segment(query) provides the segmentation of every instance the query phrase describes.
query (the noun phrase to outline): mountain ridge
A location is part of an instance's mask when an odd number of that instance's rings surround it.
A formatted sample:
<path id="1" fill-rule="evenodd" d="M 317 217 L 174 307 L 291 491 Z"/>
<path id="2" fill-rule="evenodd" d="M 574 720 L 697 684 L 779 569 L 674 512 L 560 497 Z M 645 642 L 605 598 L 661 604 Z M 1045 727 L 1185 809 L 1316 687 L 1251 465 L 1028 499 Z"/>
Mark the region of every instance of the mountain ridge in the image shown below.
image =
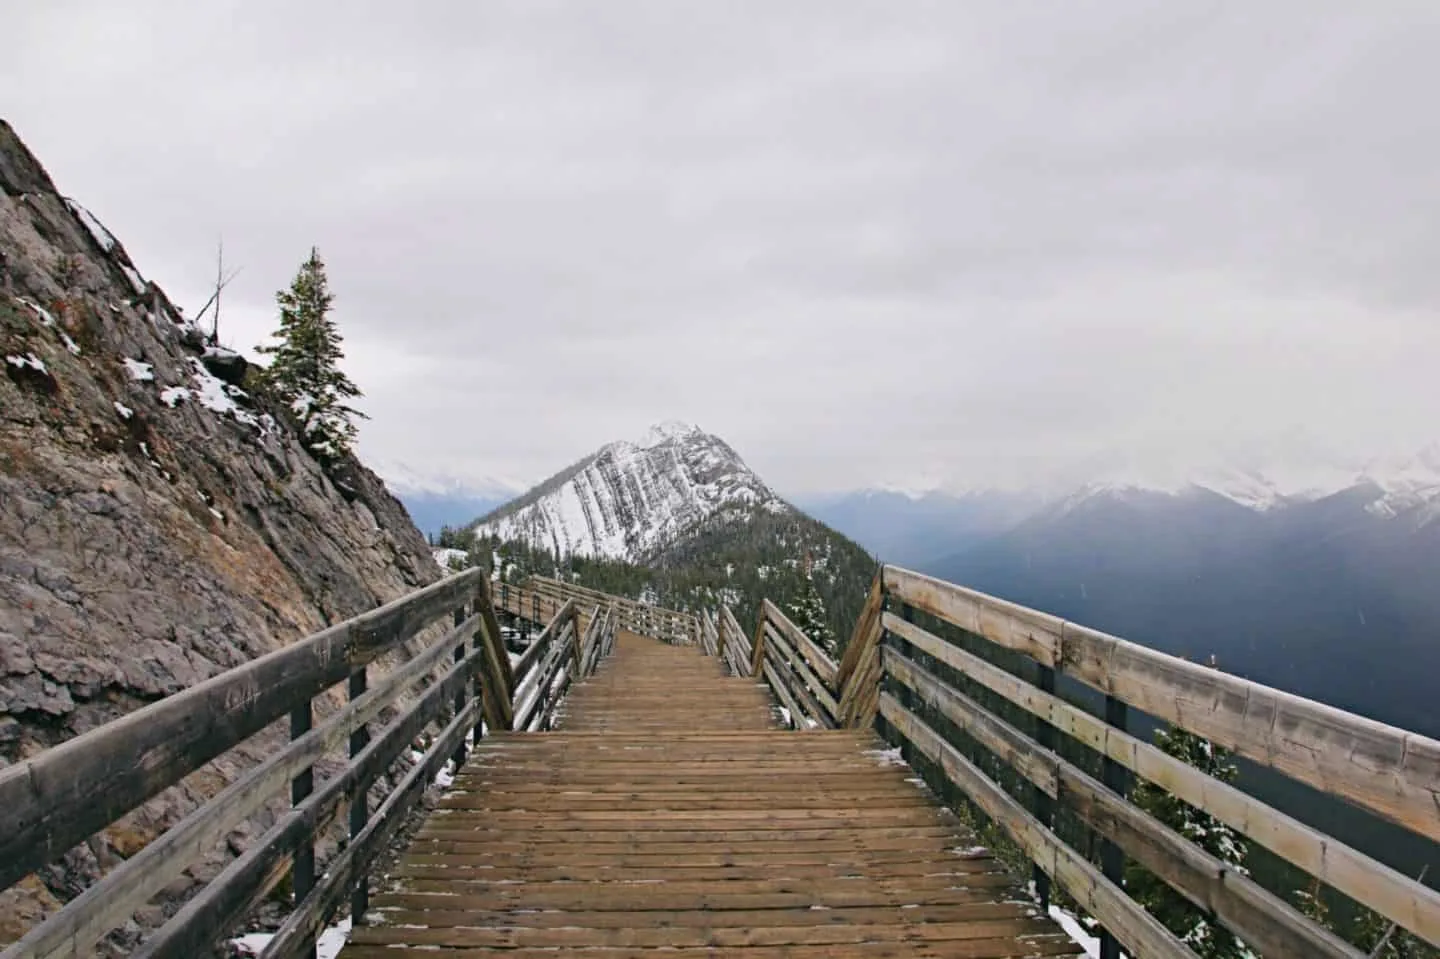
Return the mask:
<path id="1" fill-rule="evenodd" d="M 608 443 L 567 466 L 509 502 L 477 519 L 469 528 L 475 535 L 525 541 L 561 556 L 572 554 L 644 563 L 660 555 L 668 545 L 716 515 L 729 510 L 762 510 L 780 514 L 794 510 L 763 481 L 725 441 L 690 424 L 669 421 L 652 426 L 639 441 L 621 440 Z"/>
<path id="2" fill-rule="evenodd" d="M 742 620 L 752 623 L 762 597 L 786 606 L 812 585 L 819 594 L 833 635 L 846 636 L 864 601 L 876 564 L 866 549 L 776 494 L 726 441 L 693 425 L 669 421 L 652 426 L 639 440 L 619 440 L 601 446 L 467 527 L 475 545 L 499 558 L 503 574 L 535 572 L 573 577 L 596 588 L 681 609 L 730 605 Z"/>

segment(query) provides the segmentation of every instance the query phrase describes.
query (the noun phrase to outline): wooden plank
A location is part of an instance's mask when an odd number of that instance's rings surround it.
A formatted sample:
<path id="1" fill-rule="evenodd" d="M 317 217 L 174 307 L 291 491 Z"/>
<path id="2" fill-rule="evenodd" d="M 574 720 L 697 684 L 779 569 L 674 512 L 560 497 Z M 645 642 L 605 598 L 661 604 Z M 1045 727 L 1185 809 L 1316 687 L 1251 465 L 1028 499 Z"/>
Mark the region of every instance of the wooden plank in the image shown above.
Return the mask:
<path id="1" fill-rule="evenodd" d="M 325 875 L 312 891 L 286 919 L 262 953 L 262 959 L 284 959 L 307 954 L 308 948 L 347 896 L 356 878 L 364 875 L 369 865 L 384 849 L 390 838 L 404 824 L 406 812 L 417 803 L 428 785 L 463 741 L 480 714 L 473 701 L 441 731 L 426 754 L 386 798 L 363 832 L 329 863 Z"/>
<path id="2" fill-rule="evenodd" d="M 826 690 L 833 693 L 836 689 L 835 680 L 838 668 L 832 659 L 809 637 L 792 622 L 777 606 L 768 599 L 763 599 L 762 604 L 762 613 L 787 640 L 793 649 L 804 657 L 809 666 L 823 683 Z"/>
<path id="3" fill-rule="evenodd" d="M 840 693 L 838 718 L 841 724 L 849 728 L 868 728 L 874 721 L 874 704 L 880 678 L 878 648 L 883 634 L 880 617 L 885 601 L 882 575 L 878 572 L 837 671 L 836 683 Z"/>
<path id="4" fill-rule="evenodd" d="M 793 660 L 786 660 L 788 650 L 778 635 L 766 624 L 765 660 L 773 669 L 775 676 L 784 683 L 791 698 L 800 706 L 802 722 L 797 723 L 797 729 L 820 728 L 833 728 L 833 721 L 828 719 L 824 708 L 794 671 Z"/>
<path id="5" fill-rule="evenodd" d="M 1101 875 L 1093 865 L 1068 847 L 971 762 L 889 694 L 881 692 L 879 713 L 909 742 L 943 769 L 948 778 L 1010 835 L 1025 852 L 1087 912 L 1099 919 L 1131 952 L 1152 959 L 1194 959 L 1189 949 L 1147 912 Z"/>
<path id="6" fill-rule="evenodd" d="M 888 613 L 884 626 L 904 641 L 965 674 L 969 678 L 1037 716 L 1147 780 L 1155 783 L 1189 804 L 1215 817 L 1310 874 L 1431 942 L 1440 934 L 1440 893 L 1265 804 L 1230 785 L 1214 779 L 1154 746 L 1118 729 L 966 651 Z"/>
<path id="7" fill-rule="evenodd" d="M 498 621 L 495 615 L 495 608 L 493 592 L 489 578 L 483 575 L 478 580 L 475 599 L 477 608 L 484 618 L 482 631 L 487 637 L 492 637 L 499 653 L 500 674 L 504 680 L 504 687 L 507 691 L 513 691 L 514 679 L 511 671 L 509 659 L 505 654 Z M 497 723 L 491 723 L 491 728 L 497 728 Z"/>
<path id="8" fill-rule="evenodd" d="M 762 615 L 757 618 L 755 629 L 751 641 L 751 652 L 750 675 L 757 676 L 761 674 L 761 667 L 765 657 L 765 635 L 764 631 L 765 617 Z"/>
<path id="9" fill-rule="evenodd" d="M 728 606 L 721 606 L 721 615 L 725 625 L 729 632 L 732 651 L 732 663 L 734 675 L 741 676 L 752 676 L 751 666 L 753 656 L 751 643 Z"/>
<path id="10" fill-rule="evenodd" d="M 1378 722 L 1149 649 L 1127 641 L 958 586 L 889 566 L 884 571 L 886 587 L 899 597 L 958 626 L 1058 669 L 1135 707 L 1327 793 L 1337 795 L 1437 842 L 1440 836 L 1440 741 Z"/>
<path id="11" fill-rule="evenodd" d="M 310 698 L 346 679 L 354 671 L 469 599 L 483 571 L 470 569 L 233 669 L 0 770 L 0 890 L 7 887 L 68 850 Z"/>
<path id="12" fill-rule="evenodd" d="M 884 586 L 882 572 L 877 570 L 860 613 L 857 618 L 837 668 L 835 679 L 835 687 L 843 702 L 847 697 L 847 688 L 853 675 L 866 652 L 866 643 L 873 635 L 884 600 Z"/>
<path id="13" fill-rule="evenodd" d="M 493 630 L 489 623 L 493 618 L 493 609 L 490 615 L 483 618 L 480 624 L 480 643 L 484 653 L 480 676 L 482 688 L 482 708 L 486 723 L 491 731 L 511 730 L 513 721 L 512 704 L 512 691 L 513 675 L 510 670 L 509 658 L 497 626 Z"/>
<path id="14" fill-rule="evenodd" d="M 288 854 L 322 830 L 334 817 L 342 800 L 389 768 L 402 753 L 408 750 L 419 733 L 443 712 L 450 697 L 465 685 L 478 664 L 478 655 L 472 651 L 465 662 L 453 668 L 406 712 L 371 741 L 339 774 L 325 781 L 317 792 L 296 807 L 283 813 L 279 821 L 183 906 L 156 934 L 139 946 L 132 959 L 186 959 L 203 954 L 207 948 L 230 932 L 249 910 L 283 875 Z"/>
<path id="15" fill-rule="evenodd" d="M 1344 798 L 1435 841 L 1440 841 L 1440 741 L 1378 722 L 1161 653 L 1094 630 L 1065 623 L 1063 671 L 1165 721 L 1181 727 L 1320 790 Z"/>
<path id="16" fill-rule="evenodd" d="M 450 658 L 451 653 L 474 629 L 479 617 L 472 617 L 409 662 L 386 676 L 369 691 L 337 710 L 320 726 L 308 731 L 256 766 L 105 876 L 0 955 L 0 959 L 23 956 L 43 959 L 84 956 L 93 945 L 223 839 L 234 827 L 262 807 L 302 771 L 344 742 L 357 727 L 379 716 L 405 688 Z"/>
<path id="17" fill-rule="evenodd" d="M 1216 859 L 1134 806 L 1096 780 L 1037 743 L 954 688 L 927 673 L 893 649 L 884 650 L 887 672 L 1052 798 L 1058 798 L 1099 833 L 1206 912 L 1212 914 L 1263 955 L 1272 959 L 1324 956 L 1339 959 L 1360 959 L 1364 954 L 1251 881 L 1244 873 Z"/>
<path id="18" fill-rule="evenodd" d="M 1016 650 L 1048 666 L 1059 666 L 1064 620 L 934 578 L 892 566 L 885 566 L 882 574 L 886 591 L 902 601 L 1007 648 Z"/>
<path id="19" fill-rule="evenodd" d="M 762 672 L 770 687 L 789 714 L 792 727 L 798 726 L 804 717 L 804 713 L 794 699 L 789 690 L 776 674 L 770 661 L 767 657 L 761 666 Z"/>
<path id="20" fill-rule="evenodd" d="M 971 707 L 973 702 L 892 649 L 881 649 L 886 674 L 912 690 L 921 701 L 939 712 L 1008 765 L 1018 771 L 1052 798 L 1059 797 L 1058 777 L 1055 758 L 1044 754 L 1019 731 L 986 711 Z"/>
<path id="21" fill-rule="evenodd" d="M 516 723 L 517 729 L 534 731 L 538 723 L 546 719 L 557 695 L 555 686 L 562 680 L 562 665 L 571 646 L 574 642 L 575 626 L 573 618 L 563 613 L 552 619 L 552 624 L 560 624 L 560 632 L 550 643 L 544 659 L 522 683 L 515 706 Z"/>
<path id="22" fill-rule="evenodd" d="M 813 673 L 803 658 L 798 655 L 786 638 L 781 636 L 767 617 L 763 627 L 767 632 L 768 654 L 775 658 L 777 669 L 794 681 L 792 691 L 799 697 L 805 699 L 813 718 L 828 728 L 835 728 L 838 706 L 826 685 Z"/>

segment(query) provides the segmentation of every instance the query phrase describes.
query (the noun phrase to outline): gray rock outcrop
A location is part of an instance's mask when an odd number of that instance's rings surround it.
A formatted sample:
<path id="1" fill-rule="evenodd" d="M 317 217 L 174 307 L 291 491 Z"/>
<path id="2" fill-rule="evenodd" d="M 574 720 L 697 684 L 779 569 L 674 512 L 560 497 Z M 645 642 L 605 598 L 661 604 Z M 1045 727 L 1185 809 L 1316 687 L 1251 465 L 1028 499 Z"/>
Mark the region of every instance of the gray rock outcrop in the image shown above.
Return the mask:
<path id="1" fill-rule="evenodd" d="M 144 280 L 119 243 L 80 205 L 64 198 L 9 126 L 0 120 L 0 429 L 0 766 L 7 765 L 277 647 L 410 591 L 441 576 L 422 537 L 378 477 L 351 459 L 326 472 L 265 401 L 239 388 L 244 362 L 213 349 L 157 287 Z M 259 744 L 219 759 L 46 871 L 0 896 L 0 944 L 13 940 L 24 928 L 219 789 L 262 748 Z"/>

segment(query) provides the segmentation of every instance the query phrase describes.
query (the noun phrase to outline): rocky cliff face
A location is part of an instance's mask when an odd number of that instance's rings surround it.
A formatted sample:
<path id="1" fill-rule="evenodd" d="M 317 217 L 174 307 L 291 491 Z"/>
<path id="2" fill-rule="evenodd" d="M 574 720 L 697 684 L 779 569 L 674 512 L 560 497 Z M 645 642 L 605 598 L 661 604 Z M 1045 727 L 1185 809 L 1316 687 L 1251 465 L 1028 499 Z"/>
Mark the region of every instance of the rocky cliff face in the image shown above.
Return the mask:
<path id="1" fill-rule="evenodd" d="M 781 515 L 793 511 L 743 461 L 724 441 L 689 424 L 665 423 L 652 428 L 642 440 L 613 442 L 482 519 L 475 525 L 476 534 L 522 541 L 560 556 L 577 555 L 613 558 L 642 563 L 655 561 L 665 550 L 703 525 L 730 512 L 745 517 L 758 511 Z"/>
<path id="2" fill-rule="evenodd" d="M 0 427 L 0 767 L 438 578 L 440 571 L 405 511 L 376 476 L 353 460 L 324 471 L 266 404 L 237 387 L 244 360 L 211 347 L 158 288 L 144 280 L 119 243 L 82 206 L 64 198 L 8 125 L 0 121 Z M 200 798 L 217 790 L 247 759 L 244 750 L 217 762 L 43 874 L 0 897 L 0 944 L 89 881 L 108 863 L 166 827 Z"/>

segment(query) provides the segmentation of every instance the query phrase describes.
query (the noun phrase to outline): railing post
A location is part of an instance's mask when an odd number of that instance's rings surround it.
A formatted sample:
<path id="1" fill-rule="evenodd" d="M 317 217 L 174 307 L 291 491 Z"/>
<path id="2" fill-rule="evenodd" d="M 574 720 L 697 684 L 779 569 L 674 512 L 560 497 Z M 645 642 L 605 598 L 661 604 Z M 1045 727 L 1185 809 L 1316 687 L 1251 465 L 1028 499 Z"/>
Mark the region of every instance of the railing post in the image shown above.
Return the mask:
<path id="1" fill-rule="evenodd" d="M 362 779 L 356 783 L 349 810 L 349 836 L 352 841 L 365 829 L 369 819 L 368 800 L 369 781 Z M 356 877 L 351 899 L 351 916 L 353 925 L 361 925 L 368 908 L 368 874 L 362 872 Z M 353 701 L 366 692 L 368 685 L 367 667 L 361 666 L 349 676 L 348 689 L 349 700 Z M 367 746 L 370 740 L 368 724 L 360 724 L 351 734 L 349 740 L 349 755 L 352 760 Z"/>
<path id="2" fill-rule="evenodd" d="M 473 602 L 474 611 L 482 616 L 471 636 L 469 648 L 472 653 L 480 650 L 484 642 L 484 638 L 488 630 L 487 621 L 483 616 L 485 603 L 489 602 L 490 611 L 494 614 L 494 603 L 488 601 L 493 594 L 489 590 L 488 583 L 482 583 L 477 588 Z M 476 713 L 478 717 L 473 730 L 472 743 L 479 744 L 484 732 L 484 685 L 482 674 L 486 669 L 486 658 L 482 656 L 473 680 L 473 694 L 483 707 Z M 509 656 L 501 636 L 497 635 L 493 638 L 498 646 L 498 656 Z M 498 627 L 498 617 L 494 617 L 494 621 Z M 498 676 L 496 682 L 504 682 Z"/>
<path id="3" fill-rule="evenodd" d="M 293 904 L 297 906 L 305 899 L 315 884 L 315 859 L 314 834 L 296 849 L 292 864 L 291 880 Z M 292 709 L 290 716 L 290 735 L 292 742 L 307 733 L 313 728 L 313 700 L 307 698 L 303 704 Z M 291 780 L 292 806 L 297 806 L 312 794 L 314 786 L 314 776 L 313 767 L 308 767 Z M 311 939 L 307 954 L 314 958 L 316 951 L 316 943 Z"/>
<path id="4" fill-rule="evenodd" d="M 1101 865 L 1103 875 L 1117 886 L 1123 887 L 1125 856 L 1121 847 L 1105 839 L 1101 846 Z M 1129 777 L 1125 767 L 1107 756 L 1103 761 L 1102 772 L 1104 784 L 1113 791 L 1124 797 L 1128 791 Z M 1105 717 L 1106 723 L 1121 730 L 1126 731 L 1128 710 L 1125 702 L 1113 696 L 1107 695 L 1105 705 Z M 1108 930 L 1102 929 L 1100 937 L 1100 959 L 1121 959 L 1120 944 Z"/>
<path id="5" fill-rule="evenodd" d="M 1047 828 L 1053 829 L 1054 817 L 1053 802 L 1044 789 L 1034 785 L 1032 792 L 1033 811 L 1037 819 Z M 1051 877 L 1037 864 L 1032 866 L 1032 878 L 1042 911 L 1048 911 L 1051 895 Z M 1056 746 L 1055 729 L 1051 724 L 1037 718 L 1035 729 L 1036 742 L 1044 749 L 1053 752 Z M 1044 693 L 1053 695 L 1055 688 L 1055 672 L 1053 667 L 1039 664 L 1037 670 L 1037 687 Z"/>
<path id="6" fill-rule="evenodd" d="M 467 700 L 466 684 L 461 682 L 454 696 L 454 713 L 457 717 L 464 711 Z M 452 758 L 457 774 L 465 760 L 467 753 L 465 744 L 462 739 Z M 466 656 L 467 644 L 462 637 L 457 644 L 453 654 L 453 662 L 458 665 L 463 662 Z M 458 629 L 467 620 L 467 607 L 463 602 L 453 613 L 454 626 Z"/>

